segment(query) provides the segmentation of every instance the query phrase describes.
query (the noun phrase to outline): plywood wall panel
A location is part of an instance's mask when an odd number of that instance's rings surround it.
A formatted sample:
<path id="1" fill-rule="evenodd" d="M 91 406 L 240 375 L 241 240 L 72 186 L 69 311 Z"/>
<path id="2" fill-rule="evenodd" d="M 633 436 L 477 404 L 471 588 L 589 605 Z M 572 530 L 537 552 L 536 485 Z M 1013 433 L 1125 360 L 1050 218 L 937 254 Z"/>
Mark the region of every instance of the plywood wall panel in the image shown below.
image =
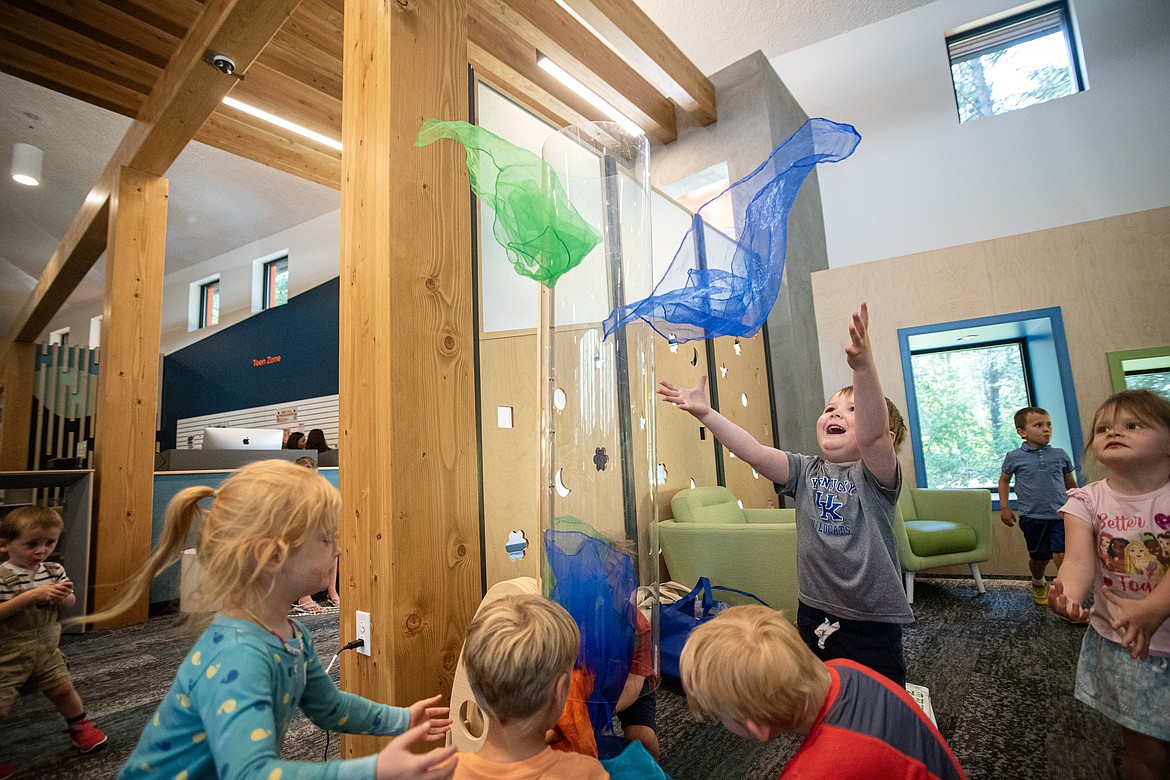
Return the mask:
<path id="1" fill-rule="evenodd" d="M 713 373 L 718 384 L 719 406 L 722 414 L 750 433 L 760 442 L 770 446 L 773 442 L 772 419 L 772 407 L 767 374 L 767 359 L 764 348 L 764 337 L 761 333 L 751 338 L 722 337 L 714 340 L 715 367 Z M 748 508 L 772 508 L 778 506 L 778 497 L 772 482 L 756 473 L 753 468 L 723 449 L 726 487 Z"/>
<path id="2" fill-rule="evenodd" d="M 483 451 L 483 498 L 485 571 L 488 586 L 520 576 L 539 577 L 540 520 L 539 515 L 540 466 L 539 459 L 539 421 L 536 342 L 536 335 L 529 331 L 498 338 L 482 338 L 480 346 L 481 441 Z M 529 544 L 522 558 L 514 561 L 504 549 L 513 530 L 521 532 Z M 500 406 L 511 410 L 512 428 L 500 428 L 498 420 Z"/>
<path id="3" fill-rule="evenodd" d="M 885 393 L 905 411 L 906 399 L 897 335 L 897 329 L 1051 307 L 1061 307 L 1082 433 L 1088 425 L 1094 409 L 1111 393 L 1106 352 L 1156 346 L 1170 342 L 1170 323 L 1166 316 L 1166 294 L 1170 287 L 1170 211 L 1167 207 L 815 273 L 812 277 L 825 394 L 851 382 L 843 354 L 850 314 L 863 299 L 868 301 L 875 358 Z M 988 573 L 1023 573 L 1018 555 L 1004 551 L 1023 544 L 1019 536 L 1002 537 L 1007 528 L 997 528 L 995 558 L 985 567 Z M 908 447 L 900 454 L 906 482 L 914 485 L 913 455 Z"/>

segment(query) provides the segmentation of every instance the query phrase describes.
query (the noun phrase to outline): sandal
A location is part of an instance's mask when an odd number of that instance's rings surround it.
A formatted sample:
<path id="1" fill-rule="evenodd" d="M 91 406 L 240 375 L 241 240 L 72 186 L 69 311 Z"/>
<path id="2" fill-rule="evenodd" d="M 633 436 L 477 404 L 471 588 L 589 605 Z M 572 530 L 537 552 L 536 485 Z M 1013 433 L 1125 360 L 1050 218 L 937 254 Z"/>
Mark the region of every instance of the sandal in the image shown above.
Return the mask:
<path id="1" fill-rule="evenodd" d="M 290 610 L 290 614 L 315 614 L 323 611 L 323 608 L 315 602 L 310 603 L 312 604 L 304 605 L 297 603 L 293 604 Z"/>
<path id="2" fill-rule="evenodd" d="M 328 597 L 327 602 L 330 607 L 339 608 L 340 606 L 340 600 L 339 599 L 329 598 Z"/>

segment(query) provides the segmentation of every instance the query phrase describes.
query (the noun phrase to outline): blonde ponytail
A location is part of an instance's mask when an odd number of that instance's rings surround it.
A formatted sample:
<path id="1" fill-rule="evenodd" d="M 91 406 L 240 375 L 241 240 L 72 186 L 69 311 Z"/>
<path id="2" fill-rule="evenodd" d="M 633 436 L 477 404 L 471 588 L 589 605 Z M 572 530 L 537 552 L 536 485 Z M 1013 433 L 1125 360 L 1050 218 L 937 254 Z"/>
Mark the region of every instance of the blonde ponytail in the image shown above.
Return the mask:
<path id="1" fill-rule="evenodd" d="M 205 486 L 196 486 L 181 490 L 168 504 L 164 517 L 164 525 L 159 545 L 139 572 L 126 582 L 127 588 L 112 606 L 93 614 L 62 620 L 64 624 L 83 623 L 98 623 L 120 616 L 134 607 L 149 588 L 152 581 L 161 571 L 178 561 L 196 519 L 200 518 L 206 513 L 199 506 L 200 501 L 215 494 L 212 488 Z"/>

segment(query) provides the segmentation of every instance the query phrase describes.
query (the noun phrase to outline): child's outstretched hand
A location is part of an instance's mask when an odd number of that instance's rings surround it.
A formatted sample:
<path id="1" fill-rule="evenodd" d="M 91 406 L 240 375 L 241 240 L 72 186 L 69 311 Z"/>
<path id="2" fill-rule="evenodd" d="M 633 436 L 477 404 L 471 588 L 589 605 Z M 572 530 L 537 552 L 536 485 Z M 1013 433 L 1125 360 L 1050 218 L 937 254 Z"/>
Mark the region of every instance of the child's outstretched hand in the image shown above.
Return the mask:
<path id="1" fill-rule="evenodd" d="M 430 723 L 430 730 L 424 734 L 423 739 L 433 741 L 443 738 L 450 729 L 452 721 L 449 717 L 449 707 L 438 706 L 441 699 L 441 695 L 436 695 L 427 699 L 416 702 L 410 706 L 410 728 L 414 727 L 424 723 Z"/>
<path id="2" fill-rule="evenodd" d="M 375 774 L 376 780 L 412 780 L 417 777 L 426 780 L 445 780 L 453 776 L 458 760 L 454 755 L 458 749 L 454 745 L 420 754 L 415 754 L 410 751 L 411 746 L 425 739 L 434 727 L 430 721 L 423 721 L 409 729 L 397 737 L 377 755 Z"/>
<path id="3" fill-rule="evenodd" d="M 703 374 L 695 388 L 683 388 L 673 383 L 663 380 L 657 392 L 663 400 L 674 405 L 696 417 L 701 417 L 710 412 L 711 408 L 706 395 L 707 376 Z"/>
<path id="4" fill-rule="evenodd" d="M 1167 619 L 1167 615 L 1160 612 L 1152 599 L 1127 599 L 1116 595 L 1110 589 L 1104 589 L 1104 596 L 1114 607 L 1113 612 L 1115 617 L 1111 624 L 1112 628 L 1123 633 L 1122 646 L 1130 650 L 1131 659 L 1147 660 L 1151 637 Z"/>
<path id="5" fill-rule="evenodd" d="M 866 302 L 862 302 L 860 310 L 852 315 L 852 321 L 849 327 L 851 343 L 845 350 L 848 366 L 854 370 L 872 365 L 873 359 L 868 333 L 868 311 Z"/>
<path id="6" fill-rule="evenodd" d="M 1064 592 L 1064 585 L 1058 576 L 1053 582 L 1049 593 L 1048 606 L 1054 612 L 1071 620 L 1080 622 L 1087 621 L 1090 611 L 1083 607 L 1081 600 L 1070 599 Z"/>

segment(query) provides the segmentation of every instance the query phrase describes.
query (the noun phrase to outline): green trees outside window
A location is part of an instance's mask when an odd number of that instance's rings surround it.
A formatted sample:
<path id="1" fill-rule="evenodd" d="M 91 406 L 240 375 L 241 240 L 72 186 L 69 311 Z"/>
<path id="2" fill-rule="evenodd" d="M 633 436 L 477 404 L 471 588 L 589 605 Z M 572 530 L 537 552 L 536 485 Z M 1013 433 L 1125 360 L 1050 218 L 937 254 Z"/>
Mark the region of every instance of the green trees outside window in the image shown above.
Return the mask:
<path id="1" fill-rule="evenodd" d="M 911 355 L 914 387 L 917 398 L 922 452 L 927 472 L 926 484 L 933 488 L 952 488 L 995 487 L 1005 452 L 1019 446 L 1020 440 L 1015 431 L 1013 418 L 1016 410 L 1030 404 L 1030 391 L 1022 342 L 1014 342 L 921 352 Z"/>

